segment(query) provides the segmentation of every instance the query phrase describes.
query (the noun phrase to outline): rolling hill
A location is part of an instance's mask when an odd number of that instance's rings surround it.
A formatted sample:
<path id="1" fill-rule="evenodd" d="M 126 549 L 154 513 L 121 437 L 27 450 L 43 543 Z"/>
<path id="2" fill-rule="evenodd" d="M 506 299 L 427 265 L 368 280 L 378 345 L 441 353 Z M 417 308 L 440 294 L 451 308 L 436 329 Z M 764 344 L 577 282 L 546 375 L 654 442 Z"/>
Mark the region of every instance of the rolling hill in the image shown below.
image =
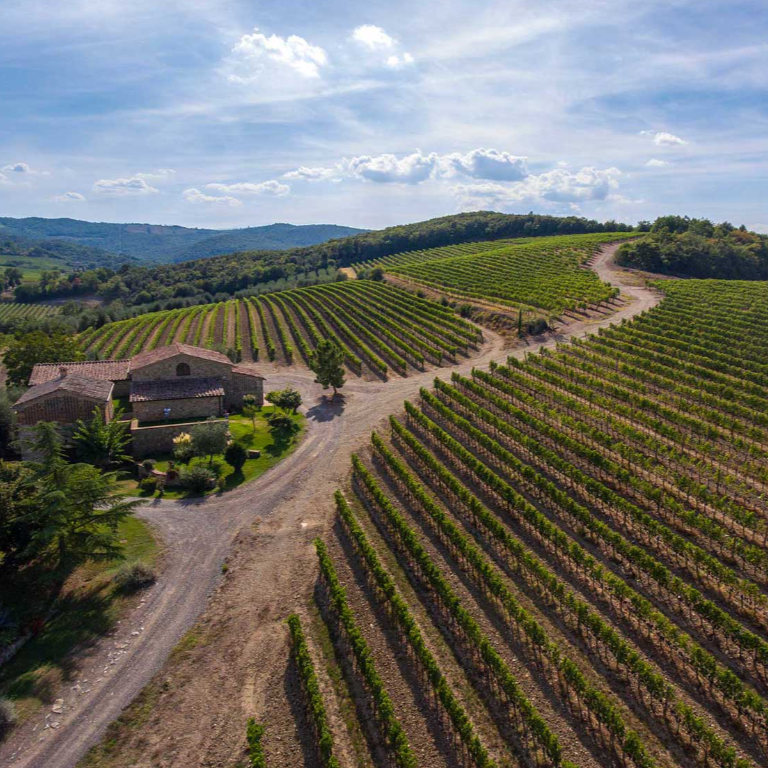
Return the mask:
<path id="1" fill-rule="evenodd" d="M 297 226 L 283 223 L 232 230 L 218 230 L 138 223 L 98 223 L 66 218 L 54 219 L 35 217 L 18 219 L 0 217 L 0 238 L 20 237 L 29 240 L 59 240 L 96 248 L 116 254 L 127 255 L 148 263 L 165 263 L 190 260 L 246 250 L 278 250 L 319 244 L 328 240 L 358 234 L 366 230 L 333 225 L 317 225 Z"/>

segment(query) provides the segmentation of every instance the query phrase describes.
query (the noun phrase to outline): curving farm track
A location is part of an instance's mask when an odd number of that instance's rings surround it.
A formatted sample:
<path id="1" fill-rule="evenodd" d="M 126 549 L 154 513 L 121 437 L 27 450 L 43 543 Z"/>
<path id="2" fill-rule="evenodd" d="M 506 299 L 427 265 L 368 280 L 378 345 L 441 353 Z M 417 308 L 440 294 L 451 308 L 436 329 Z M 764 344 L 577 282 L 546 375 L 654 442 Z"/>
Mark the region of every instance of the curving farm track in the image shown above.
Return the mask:
<path id="1" fill-rule="evenodd" d="M 308 371 L 269 373 L 269 388 L 295 387 L 301 391 L 307 408 L 307 434 L 295 452 L 256 481 L 226 495 L 195 502 L 157 501 L 144 507 L 139 514 L 152 524 L 165 546 L 165 565 L 161 578 L 115 632 L 85 652 L 75 672 L 60 694 L 65 706 L 60 714 L 45 710 L 23 726 L 0 749 L 0 765 L 18 768 L 72 768 L 120 713 L 158 672 L 164 676 L 167 693 L 157 702 L 151 719 L 164 727 L 143 729 L 115 766 L 232 765 L 232 749 L 242 737 L 242 717 L 222 717 L 232 706 L 248 710 L 264 703 L 273 680 L 271 674 L 245 674 L 250 680 L 244 692 L 244 671 L 278 669 L 284 652 L 281 622 L 289 608 L 307 599 L 315 579 L 316 560 L 310 542 L 328 528 L 333 515 L 332 492 L 348 471 L 350 454 L 367 440 L 373 428 L 437 376 L 448 378 L 455 369 L 464 373 L 505 357 L 502 337 L 485 330 L 487 340 L 479 355 L 457 366 L 385 382 L 348 381 L 344 404 L 328 404 Z M 622 287 L 622 294 L 632 300 L 608 318 L 568 326 L 560 335 L 524 348 L 530 352 L 654 307 L 659 298 L 646 288 L 629 285 L 611 262 L 617 246 L 608 246 L 591 265 L 601 279 Z M 210 644 L 189 663 L 168 661 L 172 649 L 203 613 L 198 626 Z M 222 581 L 222 564 L 232 554 L 229 576 Z"/>

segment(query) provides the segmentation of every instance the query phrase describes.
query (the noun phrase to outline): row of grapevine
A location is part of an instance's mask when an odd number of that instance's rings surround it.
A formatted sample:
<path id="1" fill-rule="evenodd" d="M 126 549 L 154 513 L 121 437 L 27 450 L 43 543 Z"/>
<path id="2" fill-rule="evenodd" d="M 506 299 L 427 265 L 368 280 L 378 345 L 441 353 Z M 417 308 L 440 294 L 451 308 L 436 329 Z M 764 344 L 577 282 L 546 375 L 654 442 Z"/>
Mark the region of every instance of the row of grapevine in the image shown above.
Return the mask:
<path id="1" fill-rule="evenodd" d="M 463 320 L 451 310 L 387 285 L 369 281 L 350 281 L 282 292 L 241 300 L 148 314 L 87 331 L 80 336 L 83 346 L 100 358 L 127 357 L 176 341 L 226 352 L 234 359 L 266 360 L 289 365 L 301 359 L 307 365 L 319 341 L 332 338 L 344 349 L 347 362 L 352 371 L 360 376 L 364 366 L 385 378 L 391 370 L 404 377 L 412 367 L 422 371 L 427 363 L 438 365 L 469 353 L 483 338 L 477 328 Z"/>
<path id="2" fill-rule="evenodd" d="M 512 242 L 500 246 L 490 243 L 488 249 L 474 253 L 446 257 L 438 254 L 435 259 L 413 261 L 403 260 L 384 266 L 387 272 L 413 283 L 423 285 L 468 301 L 519 308 L 535 312 L 547 312 L 559 314 L 600 304 L 618 296 L 618 290 L 601 282 L 593 272 L 582 267 L 600 245 L 630 236 L 635 233 L 606 233 L 602 234 L 562 236 L 532 239 L 523 243 Z"/>
<path id="3" fill-rule="evenodd" d="M 652 311 L 590 337 L 443 381 L 438 379 L 384 429 L 373 433 L 370 448 L 353 456 L 351 481 L 335 496 L 338 524 L 330 536 L 352 572 L 362 567 L 367 578 L 344 583 L 356 596 L 374 584 L 368 599 L 388 608 L 381 616 L 408 649 L 409 668 L 445 710 L 441 726 L 458 751 L 475 765 L 502 764 L 499 741 L 512 746 L 519 764 L 645 767 L 755 768 L 768 762 L 768 582 L 766 476 L 768 393 L 761 385 L 764 365 L 767 369 L 768 285 L 687 281 L 669 286 L 665 300 Z M 335 301 L 360 308 L 354 291 Z"/>

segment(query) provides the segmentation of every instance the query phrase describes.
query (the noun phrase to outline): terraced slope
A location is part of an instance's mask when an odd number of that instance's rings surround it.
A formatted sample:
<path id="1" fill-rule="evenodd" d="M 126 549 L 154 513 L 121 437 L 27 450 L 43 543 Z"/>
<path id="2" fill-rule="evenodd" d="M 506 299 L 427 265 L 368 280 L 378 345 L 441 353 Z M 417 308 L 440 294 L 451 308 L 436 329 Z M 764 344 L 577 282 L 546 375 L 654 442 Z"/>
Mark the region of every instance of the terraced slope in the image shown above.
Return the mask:
<path id="1" fill-rule="evenodd" d="M 334 338 L 344 350 L 349 369 L 359 376 L 368 371 L 384 377 L 393 374 L 407 376 L 409 372 L 456 361 L 457 356 L 466 355 L 482 340 L 479 329 L 463 320 L 452 310 L 390 286 L 368 281 L 351 281 L 275 293 L 253 298 L 143 315 L 86 332 L 81 338 L 88 350 L 102 357 L 127 357 L 176 341 L 227 351 L 237 360 L 266 360 L 285 365 L 306 362 L 321 339 Z"/>

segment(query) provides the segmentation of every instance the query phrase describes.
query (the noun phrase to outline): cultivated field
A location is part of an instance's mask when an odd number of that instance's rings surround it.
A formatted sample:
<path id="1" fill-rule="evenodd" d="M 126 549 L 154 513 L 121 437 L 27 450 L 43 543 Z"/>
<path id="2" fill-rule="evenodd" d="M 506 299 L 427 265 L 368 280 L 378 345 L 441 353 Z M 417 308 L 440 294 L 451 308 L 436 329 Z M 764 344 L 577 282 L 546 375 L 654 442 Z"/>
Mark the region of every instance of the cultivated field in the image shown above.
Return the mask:
<path id="1" fill-rule="evenodd" d="M 318 343 L 325 338 L 334 338 L 344 350 L 349 369 L 360 376 L 365 370 L 385 377 L 391 373 L 406 376 L 409 370 L 424 370 L 425 365 L 440 365 L 456 361 L 457 355 L 466 355 L 482 340 L 479 330 L 459 317 L 453 310 L 419 298 L 405 291 L 371 281 L 350 281 L 274 293 L 254 298 L 148 314 L 104 326 L 81 336 L 83 343 L 102 358 L 125 358 L 175 341 L 232 352 L 238 359 L 276 362 L 285 365 L 307 361 Z"/>
<path id="2" fill-rule="evenodd" d="M 631 237 L 637 233 L 610 233 L 492 241 L 403 253 L 365 263 L 365 267 L 380 266 L 388 273 L 404 280 L 469 302 L 521 309 L 532 315 L 559 315 L 567 311 L 582 310 L 617 297 L 618 290 L 601 282 L 593 272 L 583 267 L 601 245 Z"/>
<path id="3" fill-rule="evenodd" d="M 7 302 L 2 302 L 0 305 L 0 327 L 7 325 L 18 319 L 23 320 L 29 320 L 42 319 L 53 315 L 59 312 L 59 308 L 55 306 L 39 304 L 27 304 Z"/>
<path id="4" fill-rule="evenodd" d="M 332 537 L 316 544 L 321 571 L 315 598 L 336 651 L 336 660 L 356 701 L 359 726 L 374 764 L 414 765 L 639 766 L 759 766 L 768 763 L 768 619 L 765 485 L 768 480 L 768 354 L 765 347 L 768 289 L 764 283 L 688 282 L 664 286 L 670 295 L 659 307 L 631 322 L 549 351 L 436 383 L 374 435 L 370 446 L 353 457 L 352 482 L 336 495 L 338 518 Z"/>

